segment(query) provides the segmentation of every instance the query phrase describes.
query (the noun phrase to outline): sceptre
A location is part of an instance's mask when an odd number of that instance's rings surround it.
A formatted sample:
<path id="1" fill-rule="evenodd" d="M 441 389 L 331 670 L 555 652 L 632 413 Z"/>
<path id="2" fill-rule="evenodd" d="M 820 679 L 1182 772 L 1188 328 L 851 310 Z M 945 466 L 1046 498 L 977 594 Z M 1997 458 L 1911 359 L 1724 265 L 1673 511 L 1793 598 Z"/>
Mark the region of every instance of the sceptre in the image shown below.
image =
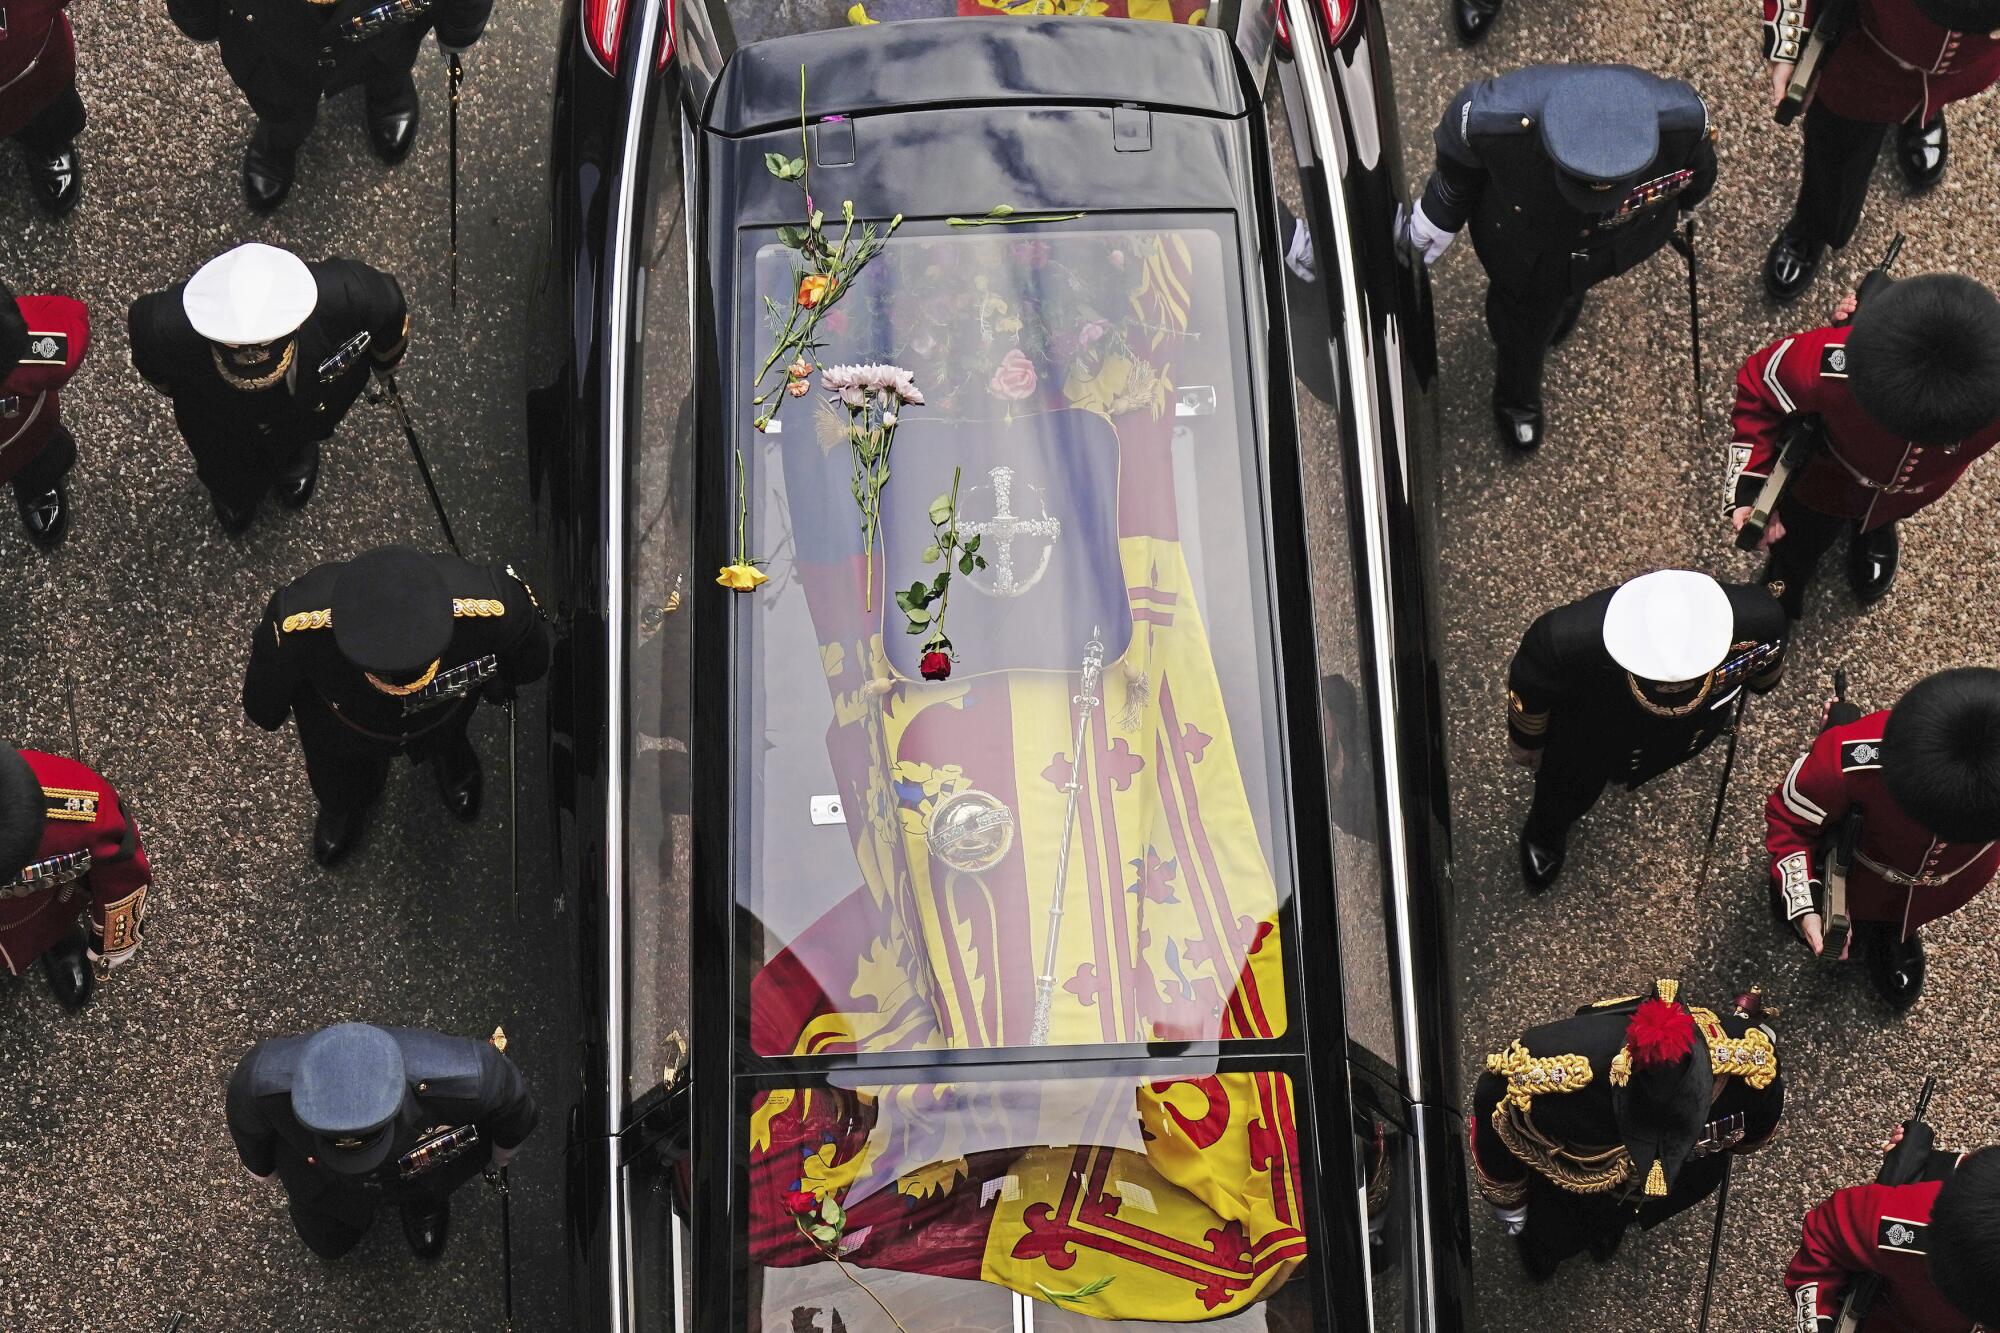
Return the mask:
<path id="1" fill-rule="evenodd" d="M 1087 740 L 1090 717 L 1100 701 L 1096 693 L 1103 663 L 1103 645 L 1098 636 L 1101 628 L 1094 626 L 1084 654 L 1079 693 L 1071 698 L 1079 710 L 1072 755 L 1071 773 L 1065 788 L 1067 800 L 1055 873 L 1042 971 L 1037 979 L 1035 1007 L 1029 1044 L 1038 1046 L 1047 1045 L 1059 938 L 1066 889 L 1068 860 L 1082 782 L 1083 748 Z"/>

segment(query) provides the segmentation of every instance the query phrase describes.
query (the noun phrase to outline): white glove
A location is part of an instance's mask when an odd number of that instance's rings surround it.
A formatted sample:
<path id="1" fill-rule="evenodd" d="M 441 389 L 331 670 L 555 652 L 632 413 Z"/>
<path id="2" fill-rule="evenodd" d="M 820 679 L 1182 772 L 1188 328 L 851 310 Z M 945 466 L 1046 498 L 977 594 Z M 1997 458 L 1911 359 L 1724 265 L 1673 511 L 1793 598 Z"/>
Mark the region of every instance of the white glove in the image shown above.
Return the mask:
<path id="1" fill-rule="evenodd" d="M 108 975 L 110 971 L 131 961 L 136 956 L 143 936 L 127 947 L 107 953 L 100 952 L 97 946 L 100 941 L 94 937 L 86 949 L 87 959 L 93 970 L 101 978 Z"/>
<path id="2" fill-rule="evenodd" d="M 1509 1236 L 1519 1236 L 1524 1230 L 1527 1217 L 1527 1207 L 1525 1202 L 1512 1208 L 1508 1208 L 1497 1204 L 1488 1204 L 1494 1215 Z"/>
<path id="3" fill-rule="evenodd" d="M 1422 255 L 1427 266 L 1435 264 L 1456 237 L 1456 233 L 1443 230 L 1428 218 L 1419 202 L 1412 209 L 1409 217 L 1407 235 L 1411 247 Z"/>

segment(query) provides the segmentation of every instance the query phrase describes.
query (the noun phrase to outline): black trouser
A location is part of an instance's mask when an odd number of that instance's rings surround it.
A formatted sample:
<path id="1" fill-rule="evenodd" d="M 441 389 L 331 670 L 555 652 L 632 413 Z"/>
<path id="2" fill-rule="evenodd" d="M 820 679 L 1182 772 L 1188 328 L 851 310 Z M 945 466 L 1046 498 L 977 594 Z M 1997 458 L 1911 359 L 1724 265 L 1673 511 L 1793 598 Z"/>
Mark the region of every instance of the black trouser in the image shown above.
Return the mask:
<path id="1" fill-rule="evenodd" d="M 466 733 L 478 696 L 445 705 L 453 714 L 404 744 L 380 740 L 355 731 L 315 694 L 306 690 L 294 701 L 293 713 L 312 791 L 321 806 L 332 811 L 356 810 L 371 803 L 383 791 L 391 758 L 406 753 L 413 764 L 440 761 L 449 772 L 458 773 L 477 762 Z"/>
<path id="2" fill-rule="evenodd" d="M 303 474 L 318 462 L 320 444 L 315 439 L 288 443 L 264 439 L 249 448 L 222 448 L 188 441 L 199 480 L 224 507 L 240 513 L 252 510 L 280 481 Z"/>
<path id="3" fill-rule="evenodd" d="M 1592 808 L 1612 778 L 1608 772 L 1575 759 L 1567 759 L 1550 747 L 1535 775 L 1534 795 L 1523 831 L 1533 841 L 1543 844 L 1559 841 L 1573 823 Z"/>
<path id="4" fill-rule="evenodd" d="M 1552 256 L 1535 270 L 1538 279 L 1544 266 L 1552 271 L 1547 279 L 1522 288 L 1506 287 L 1490 281 L 1485 304 L 1485 319 L 1496 349 L 1496 393 L 1504 402 L 1523 406 L 1539 401 L 1545 357 L 1555 338 L 1566 322 L 1573 321 L 1584 299 L 1584 290 L 1576 290 L 1568 277 L 1569 255 Z"/>
<path id="5" fill-rule="evenodd" d="M 1780 600 L 1790 618 L 1797 619 L 1802 616 L 1805 591 L 1813 579 L 1825 553 L 1843 533 L 1853 533 L 1856 526 L 1854 520 L 1827 515 L 1788 495 L 1780 503 L 1776 511 L 1785 535 L 1769 548 L 1767 564 L 1762 577 L 1763 583 L 1783 583 Z"/>
<path id="6" fill-rule="evenodd" d="M 406 62 L 394 51 L 385 59 L 370 51 L 352 76 L 325 88 L 328 96 L 356 83 L 363 85 L 367 111 L 372 118 L 416 110 L 420 103 L 412 72 L 415 56 L 414 48 Z M 259 110 L 259 129 L 265 147 L 282 155 L 292 155 L 306 141 L 316 121 L 320 99 L 317 93 L 310 102 L 302 101 L 281 111 L 272 109 Z"/>
<path id="7" fill-rule="evenodd" d="M 39 111 L 12 137 L 28 151 L 44 157 L 53 157 L 68 149 L 85 126 L 86 112 L 73 78 L 70 84 Z"/>
<path id="8" fill-rule="evenodd" d="M 1838 248 L 1846 245 L 1855 231 L 1880 149 L 1891 127 L 1889 123 L 1849 119 L 1827 109 L 1823 101 L 1815 100 L 1807 110 L 1804 123 L 1803 167 L 1800 190 L 1793 216 L 1794 227 L 1802 239 Z"/>
<path id="9" fill-rule="evenodd" d="M 41 451 L 20 468 L 11 480 L 17 499 L 26 502 L 37 499 L 54 488 L 74 466 L 77 458 L 77 449 L 74 439 L 65 427 L 57 425 Z"/>
<path id="10" fill-rule="evenodd" d="M 338 1259 L 352 1250 L 373 1226 L 375 1212 L 384 1205 L 418 1209 L 426 1214 L 447 1205 L 451 1191 L 442 1183 L 432 1186 L 422 1184 L 384 1187 L 358 1185 L 337 1190 L 307 1202 L 289 1198 L 289 1210 L 296 1231 L 307 1248 L 323 1259 Z"/>

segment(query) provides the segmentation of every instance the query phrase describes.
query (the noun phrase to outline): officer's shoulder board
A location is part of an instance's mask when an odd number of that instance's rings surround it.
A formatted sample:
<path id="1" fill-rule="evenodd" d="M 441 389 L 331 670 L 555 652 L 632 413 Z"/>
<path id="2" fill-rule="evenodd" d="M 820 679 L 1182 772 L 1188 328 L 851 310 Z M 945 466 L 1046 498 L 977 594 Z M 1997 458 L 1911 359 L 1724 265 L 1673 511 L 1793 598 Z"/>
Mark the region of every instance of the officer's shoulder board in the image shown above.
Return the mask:
<path id="1" fill-rule="evenodd" d="M 1596 1011 L 1624 1008 L 1635 1008 L 1639 1002 L 1647 997 L 1642 994 L 1631 994 L 1622 996 L 1607 998 L 1580 1007 L 1576 1012 L 1580 1015 Z"/>
<path id="2" fill-rule="evenodd" d="M 1843 380 L 1849 378 L 1849 354 L 1843 342 L 1824 346 L 1821 351 L 1819 373 L 1822 378 L 1839 379 Z"/>
<path id="3" fill-rule="evenodd" d="M 21 365 L 45 365 L 62 366 L 67 364 L 70 346 L 69 335 L 63 332 L 30 330 L 28 334 L 27 353 L 20 360 Z"/>
<path id="4" fill-rule="evenodd" d="M 1880 769 L 1882 765 L 1882 741 L 1878 738 L 1843 741 L 1840 754 L 1842 772 L 1851 772 Z"/>
<path id="5" fill-rule="evenodd" d="M 1926 1254 L 1927 1222 L 1884 1216 L 1879 1219 L 1876 1239 L 1877 1249 L 1921 1256 Z"/>
<path id="6" fill-rule="evenodd" d="M 50 821 L 92 823 L 97 820 L 99 807 L 99 793 L 90 790 L 43 785 L 42 789 L 45 802 L 45 815 Z"/>

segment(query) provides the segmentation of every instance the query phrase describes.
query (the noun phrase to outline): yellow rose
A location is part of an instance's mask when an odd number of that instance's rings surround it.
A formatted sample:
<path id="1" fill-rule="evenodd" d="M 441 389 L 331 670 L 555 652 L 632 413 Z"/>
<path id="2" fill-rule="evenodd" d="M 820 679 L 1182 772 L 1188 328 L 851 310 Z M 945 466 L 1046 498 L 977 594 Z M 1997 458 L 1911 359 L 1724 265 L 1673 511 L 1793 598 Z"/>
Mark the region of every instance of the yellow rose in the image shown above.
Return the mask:
<path id="1" fill-rule="evenodd" d="M 818 306 L 824 298 L 830 285 L 830 280 L 825 274 L 811 274 L 801 279 L 796 298 L 797 305 L 805 309 L 812 309 Z"/>
<path id="2" fill-rule="evenodd" d="M 769 580 L 767 575 L 750 564 L 734 564 L 720 568 L 716 582 L 719 586 L 739 592 L 749 592 Z"/>

